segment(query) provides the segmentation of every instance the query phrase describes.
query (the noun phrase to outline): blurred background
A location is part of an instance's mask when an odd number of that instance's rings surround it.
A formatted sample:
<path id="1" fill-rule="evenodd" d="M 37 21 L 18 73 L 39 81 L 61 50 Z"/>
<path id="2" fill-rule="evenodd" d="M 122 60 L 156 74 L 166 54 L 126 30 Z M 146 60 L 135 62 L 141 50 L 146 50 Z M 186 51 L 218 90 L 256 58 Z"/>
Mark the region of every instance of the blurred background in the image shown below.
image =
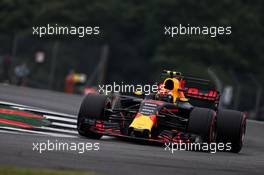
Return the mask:
<path id="1" fill-rule="evenodd" d="M 264 120 L 264 105 L 263 101 L 264 71 L 263 67 L 264 63 L 264 2 L 260 0 L 251 1 L 247 0 L 197 1 L 187 0 L 183 1 L 173 0 L 147 0 L 143 1 L 135 0 L 126 1 L 122 0 L 75 0 L 46 0 L 0 0 L 0 67 L 1 82 L 5 83 L 59 91 L 70 93 L 77 93 L 84 94 L 94 90 L 97 85 L 115 82 L 134 83 L 155 83 L 163 69 L 170 69 L 184 72 L 184 74 L 211 79 L 222 93 L 222 106 L 247 112 L 250 118 Z M 177 26 L 181 24 L 189 24 L 193 26 L 232 26 L 232 35 L 213 38 L 207 36 L 184 36 L 169 38 L 164 35 L 164 26 Z M 32 26 L 44 26 L 48 24 L 67 26 L 100 26 L 100 35 L 81 38 L 68 35 L 38 37 L 32 34 Z"/>

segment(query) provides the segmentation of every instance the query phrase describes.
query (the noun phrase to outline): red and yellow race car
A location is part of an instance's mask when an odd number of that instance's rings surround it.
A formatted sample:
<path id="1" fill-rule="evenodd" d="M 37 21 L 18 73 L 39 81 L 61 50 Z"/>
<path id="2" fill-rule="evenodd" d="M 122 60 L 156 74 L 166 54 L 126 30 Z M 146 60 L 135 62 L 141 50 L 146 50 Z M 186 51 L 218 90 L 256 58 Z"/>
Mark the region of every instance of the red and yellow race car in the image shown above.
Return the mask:
<path id="1" fill-rule="evenodd" d="M 145 141 L 155 143 L 209 143 L 230 143 L 231 147 L 229 151 L 235 152 L 239 152 L 242 148 L 246 127 L 246 118 L 243 112 L 231 110 L 219 109 L 220 94 L 216 89 L 211 86 L 209 80 L 205 80 L 197 78 L 183 76 L 181 73 L 173 71 L 163 71 L 164 79 L 162 83 L 160 83 L 157 91 L 149 95 L 141 96 L 118 95 L 110 96 L 99 94 L 89 94 L 84 98 L 79 111 L 77 126 L 79 134 L 88 138 L 99 139 L 104 135 L 114 136 Z"/>

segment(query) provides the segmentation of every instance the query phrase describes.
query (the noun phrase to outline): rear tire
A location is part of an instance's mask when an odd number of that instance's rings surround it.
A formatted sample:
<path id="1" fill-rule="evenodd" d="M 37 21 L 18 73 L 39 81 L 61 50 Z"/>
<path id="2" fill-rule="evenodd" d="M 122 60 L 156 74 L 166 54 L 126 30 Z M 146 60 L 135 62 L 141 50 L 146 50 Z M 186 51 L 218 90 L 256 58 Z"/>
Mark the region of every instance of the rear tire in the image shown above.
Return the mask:
<path id="1" fill-rule="evenodd" d="M 216 115 L 215 111 L 210 109 L 204 108 L 194 107 L 190 114 L 188 125 L 188 132 L 201 136 L 203 140 L 203 142 L 210 143 L 215 142 L 215 127 Z"/>
<path id="2" fill-rule="evenodd" d="M 90 124 L 84 121 L 88 119 L 96 121 L 97 119 L 101 120 L 106 120 L 107 118 L 107 116 L 105 114 L 105 108 L 111 108 L 111 105 L 110 100 L 107 96 L 98 94 L 88 94 L 84 99 L 81 105 L 78 116 L 77 127 L 78 133 L 82 136 L 84 136 L 88 138 L 96 139 L 100 139 L 103 135 L 90 130 L 91 124 Z"/>
<path id="3" fill-rule="evenodd" d="M 217 120 L 217 142 L 219 143 L 221 142 L 227 144 L 225 143 L 230 143 L 232 144 L 230 152 L 238 153 L 242 149 L 246 127 L 246 119 L 245 115 L 241 112 L 232 110 L 220 110 L 218 111 Z"/>

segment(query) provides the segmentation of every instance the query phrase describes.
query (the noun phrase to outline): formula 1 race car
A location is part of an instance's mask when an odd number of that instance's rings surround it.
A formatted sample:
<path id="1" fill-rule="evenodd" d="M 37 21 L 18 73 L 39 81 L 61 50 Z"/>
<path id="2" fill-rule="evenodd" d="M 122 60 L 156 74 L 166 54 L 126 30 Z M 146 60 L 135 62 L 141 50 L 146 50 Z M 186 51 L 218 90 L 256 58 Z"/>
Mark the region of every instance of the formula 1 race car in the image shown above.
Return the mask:
<path id="1" fill-rule="evenodd" d="M 232 145 L 229 151 L 238 153 L 242 148 L 246 127 L 246 118 L 244 113 L 232 110 L 219 109 L 220 94 L 215 88 L 210 85 L 210 81 L 192 77 L 187 77 L 178 72 L 172 71 L 163 71 L 164 81 L 159 84 L 157 92 L 143 96 L 118 95 L 110 96 L 99 94 L 89 94 L 84 98 L 79 111 L 77 125 L 77 129 L 80 135 L 94 139 L 99 139 L 104 135 L 114 136 L 135 139 L 141 139 L 152 142 L 165 143 L 169 142 L 176 143 L 224 143 L 229 143 Z"/>

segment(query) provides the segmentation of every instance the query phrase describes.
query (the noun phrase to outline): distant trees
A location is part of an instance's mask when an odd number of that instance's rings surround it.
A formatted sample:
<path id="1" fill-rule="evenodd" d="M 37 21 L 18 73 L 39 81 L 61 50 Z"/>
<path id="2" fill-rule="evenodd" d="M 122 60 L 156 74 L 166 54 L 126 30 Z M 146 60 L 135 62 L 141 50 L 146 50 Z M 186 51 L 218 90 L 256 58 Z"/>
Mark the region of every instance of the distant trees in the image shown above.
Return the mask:
<path id="1" fill-rule="evenodd" d="M 15 34 L 27 32 L 32 32 L 32 26 L 50 23 L 50 24 L 73 25 L 98 25 L 102 30 L 102 34 L 96 43 L 108 43 L 110 47 L 109 80 L 128 78 L 135 81 L 139 81 L 143 78 L 150 79 L 151 75 L 144 73 L 145 71 L 157 73 L 164 67 L 171 66 L 184 71 L 197 73 L 209 66 L 216 65 L 225 69 L 229 68 L 239 71 L 246 71 L 255 73 L 262 77 L 264 74 L 263 64 L 264 66 L 264 43 L 263 12 L 264 8 L 263 1 L 259 0 L 252 1 L 244 0 L 226 0 L 214 2 L 209 0 L 201 1 L 197 1 L 187 0 L 183 1 L 173 0 L 154 0 L 138 1 L 108 0 L 100 1 L 92 0 L 88 1 L 84 0 L 75 1 L 67 0 L 63 1 L 55 0 L 41 1 L 43 0 L 1 0 L 0 5 L 0 37 L 1 45 L 5 45 L 6 36 L 10 37 L 10 47 Z M 182 24 L 216 26 L 220 25 L 232 27 L 232 35 L 214 38 L 203 36 L 186 36 L 175 38 L 168 38 L 163 35 L 164 25 L 177 25 Z M 143 76 L 136 77 L 130 72 L 137 72 Z M 120 75 L 120 68 L 126 70 Z M 58 38 L 62 40 L 65 38 Z M 81 61 L 76 59 L 77 62 Z"/>

